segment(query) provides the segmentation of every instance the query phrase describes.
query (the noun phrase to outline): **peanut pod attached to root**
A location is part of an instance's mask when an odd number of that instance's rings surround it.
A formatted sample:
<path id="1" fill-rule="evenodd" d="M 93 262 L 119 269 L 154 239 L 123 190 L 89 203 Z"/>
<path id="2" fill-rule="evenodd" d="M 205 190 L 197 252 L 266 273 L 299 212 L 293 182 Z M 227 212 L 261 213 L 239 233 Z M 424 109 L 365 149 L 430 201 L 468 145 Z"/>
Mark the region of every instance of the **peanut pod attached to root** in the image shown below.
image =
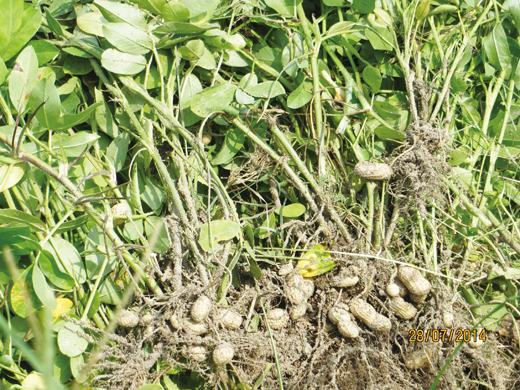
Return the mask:
<path id="1" fill-rule="evenodd" d="M 361 320 L 371 329 L 377 332 L 389 332 L 391 328 L 391 321 L 386 317 L 376 312 L 373 306 L 366 302 L 358 298 L 350 301 L 350 310 L 354 316 Z"/>

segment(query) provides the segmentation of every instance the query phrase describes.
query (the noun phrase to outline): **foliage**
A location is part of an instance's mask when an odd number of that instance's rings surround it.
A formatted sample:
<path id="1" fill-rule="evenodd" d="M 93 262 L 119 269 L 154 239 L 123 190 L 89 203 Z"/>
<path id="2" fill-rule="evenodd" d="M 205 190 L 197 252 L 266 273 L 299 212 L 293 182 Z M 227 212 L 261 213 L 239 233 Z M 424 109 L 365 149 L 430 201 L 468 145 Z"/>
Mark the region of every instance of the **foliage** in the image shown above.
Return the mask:
<path id="1" fill-rule="evenodd" d="M 142 269 L 156 265 L 145 249 L 166 256 L 172 239 L 168 224 L 173 219 L 183 233 L 189 260 L 206 280 L 215 267 L 208 259 L 217 252 L 226 268 L 219 291 L 223 300 L 231 283 L 239 283 L 233 269 L 248 266 L 257 279 L 263 268 L 293 256 L 300 242 L 292 232 L 305 231 L 316 240 L 363 237 L 367 254 L 387 250 L 387 257 L 419 258 L 430 270 L 463 280 L 460 292 L 478 320 L 494 310 L 484 324 L 492 331 L 506 312 L 516 312 L 519 274 L 519 173 L 520 133 L 517 128 L 520 106 L 517 93 L 520 86 L 520 8 L 516 0 L 494 1 L 391 0 L 255 1 L 207 0 L 136 0 L 123 3 L 101 0 L 90 2 L 0 0 L 0 247 L 4 260 L 0 261 L 2 386 L 32 388 L 43 379 L 48 388 L 77 387 L 86 380 L 81 367 L 100 335 L 79 323 L 90 323 L 103 330 L 115 325 L 118 310 L 131 292 L 133 273 L 140 289 L 160 297 L 169 287 Z M 351 173 L 357 161 L 390 161 L 398 168 L 423 136 L 429 161 L 447 161 L 451 169 L 435 169 L 437 180 L 424 181 L 412 191 L 403 168 L 396 169 L 395 185 L 369 183 Z M 142 387 L 175 389 L 187 373 L 169 371 L 159 384 Z M 125 202 L 132 212 L 118 216 L 111 206 Z M 494 311 L 508 298 L 510 303 Z M 325 217 L 334 224 L 335 235 Z M 407 210 L 402 199 L 411 201 Z"/>

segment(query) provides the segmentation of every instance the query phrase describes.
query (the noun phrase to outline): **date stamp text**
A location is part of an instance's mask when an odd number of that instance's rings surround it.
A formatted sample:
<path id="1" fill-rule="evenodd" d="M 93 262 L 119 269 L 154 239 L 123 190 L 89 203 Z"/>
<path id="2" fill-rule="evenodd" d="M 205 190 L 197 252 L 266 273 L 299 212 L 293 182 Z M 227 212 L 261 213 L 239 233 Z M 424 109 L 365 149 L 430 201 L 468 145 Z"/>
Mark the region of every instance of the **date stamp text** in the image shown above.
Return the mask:
<path id="1" fill-rule="evenodd" d="M 417 329 L 409 329 L 409 342 L 426 342 L 431 341 L 436 342 L 440 341 L 445 342 L 449 342 L 453 341 L 457 342 L 486 341 L 486 329 L 479 330 L 461 329 L 431 329 L 427 330 Z"/>

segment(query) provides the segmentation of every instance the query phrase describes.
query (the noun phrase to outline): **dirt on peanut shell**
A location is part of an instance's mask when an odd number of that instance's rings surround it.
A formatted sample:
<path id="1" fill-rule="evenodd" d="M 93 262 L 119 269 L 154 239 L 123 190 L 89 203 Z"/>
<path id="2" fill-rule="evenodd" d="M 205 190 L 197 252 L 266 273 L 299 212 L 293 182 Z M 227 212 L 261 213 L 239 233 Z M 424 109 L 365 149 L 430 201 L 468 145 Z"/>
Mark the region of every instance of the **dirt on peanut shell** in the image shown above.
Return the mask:
<path id="1" fill-rule="evenodd" d="M 433 287 L 432 292 L 422 304 L 415 304 L 406 297 L 418 310 L 418 314 L 409 321 L 402 320 L 389 310 L 389 298 L 384 289 L 397 270 L 396 265 L 382 260 L 335 253 L 334 258 L 338 266 L 332 271 L 313 279 L 314 288 L 304 315 L 296 320 L 290 319 L 285 327 L 271 330 L 272 338 L 266 326 L 264 312 L 277 308 L 291 312 L 296 305 L 290 302 L 287 293 L 297 271 L 281 276 L 275 270 L 263 269 L 261 279 L 254 281 L 247 267 L 242 268 L 240 288 L 230 287 L 225 302 L 212 307 L 199 335 L 187 325 L 193 303 L 203 293 L 215 302 L 217 281 L 206 288 L 194 273 L 183 275 L 183 289 L 160 299 L 137 294 L 132 305 L 142 318 L 141 324 L 134 328 L 122 330 L 105 348 L 103 358 L 95 367 L 96 376 L 90 384 L 115 390 L 132 390 L 182 369 L 196 372 L 205 379 L 206 388 L 232 389 L 239 383 L 261 389 L 279 389 L 279 374 L 285 389 L 428 389 L 443 366 L 451 359 L 438 384 L 437 389 L 482 389 L 482 382 L 498 390 L 514 389 L 520 387 L 518 357 L 513 345 L 504 345 L 497 338 L 499 333 L 486 332 L 486 341 L 476 349 L 466 344 L 452 357 L 456 344 L 454 340 L 413 342 L 411 336 L 417 337 L 417 330 L 447 329 L 443 321 L 443 311 L 454 313 L 453 329 L 471 329 L 464 308 L 457 303 L 450 306 L 453 296 L 441 277 L 428 275 Z M 389 333 L 376 333 L 351 314 L 351 319 L 360 329 L 359 337 L 351 339 L 344 338 L 327 316 L 328 310 L 339 302 L 348 304 L 355 297 L 365 300 L 373 306 L 377 312 L 391 320 L 392 327 Z M 216 346 L 225 342 L 234 347 L 232 363 L 222 367 L 213 364 L 212 353 Z M 219 320 L 222 309 L 229 309 L 241 315 L 242 321 L 238 329 L 226 329 Z M 360 277 L 356 285 L 343 288 L 334 287 L 339 274 Z M 413 356 L 423 360 L 420 368 L 408 368 Z M 334 249 L 338 252 L 360 252 L 360 248 L 343 247 Z M 162 370 L 155 368 L 160 360 Z"/>

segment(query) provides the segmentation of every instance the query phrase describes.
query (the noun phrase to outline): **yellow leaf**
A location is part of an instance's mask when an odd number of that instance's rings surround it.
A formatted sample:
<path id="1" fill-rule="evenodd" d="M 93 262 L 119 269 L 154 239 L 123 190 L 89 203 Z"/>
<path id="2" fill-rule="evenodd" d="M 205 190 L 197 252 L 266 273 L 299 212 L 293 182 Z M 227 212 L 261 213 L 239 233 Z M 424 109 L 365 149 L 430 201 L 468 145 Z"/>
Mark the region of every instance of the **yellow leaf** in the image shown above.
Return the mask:
<path id="1" fill-rule="evenodd" d="M 296 267 L 299 271 L 302 276 L 306 278 L 309 278 L 323 274 L 333 269 L 336 265 L 335 261 L 330 260 L 316 261 L 318 260 L 325 259 L 330 257 L 330 251 L 329 253 L 330 243 L 326 243 L 324 244 L 317 244 L 310 250 L 303 254 Z"/>
<path id="2" fill-rule="evenodd" d="M 62 314 L 66 314 L 73 306 L 73 302 L 67 298 L 66 298 L 58 297 L 60 298 L 56 298 L 57 303 L 57 307 L 52 312 L 52 314 L 55 319 L 61 317 Z"/>

